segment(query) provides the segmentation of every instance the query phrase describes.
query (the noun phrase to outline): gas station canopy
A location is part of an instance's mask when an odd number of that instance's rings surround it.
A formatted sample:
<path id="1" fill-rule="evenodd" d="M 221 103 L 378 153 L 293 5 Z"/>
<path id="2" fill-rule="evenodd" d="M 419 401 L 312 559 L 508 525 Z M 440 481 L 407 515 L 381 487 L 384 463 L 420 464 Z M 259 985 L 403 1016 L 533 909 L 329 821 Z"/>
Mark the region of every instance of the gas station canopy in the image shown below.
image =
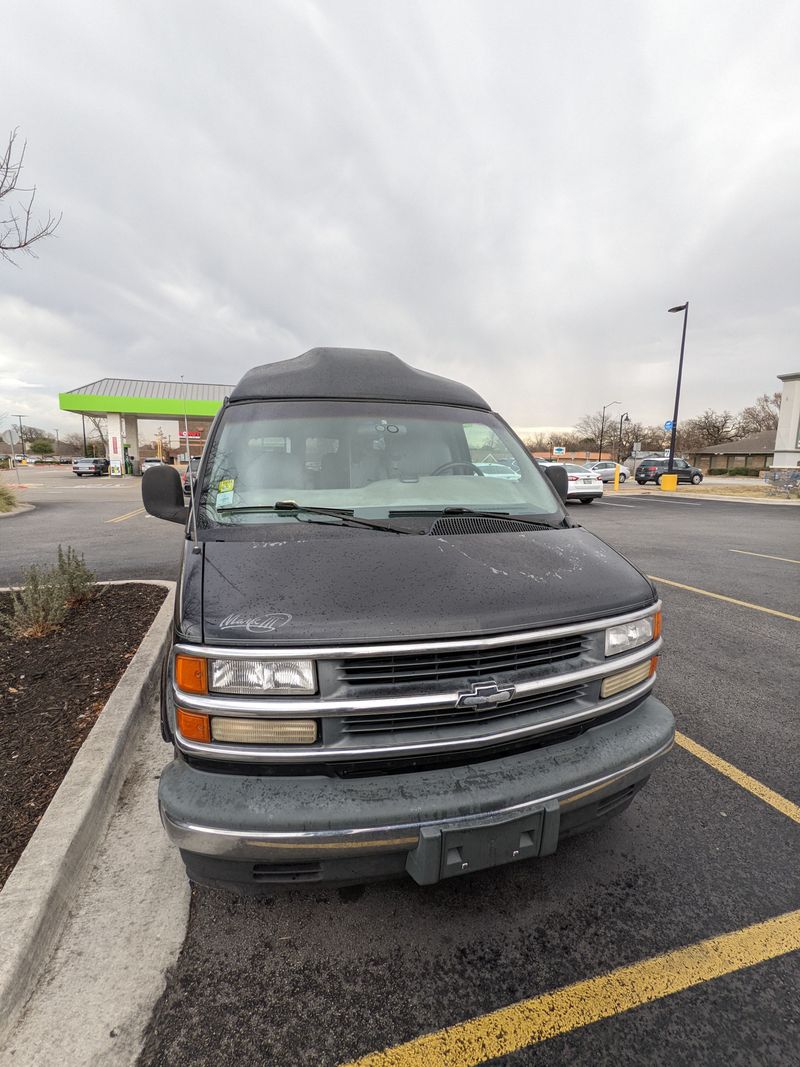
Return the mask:
<path id="1" fill-rule="evenodd" d="M 109 475 L 123 476 L 126 469 L 126 449 L 134 471 L 138 469 L 139 442 L 138 437 L 138 420 L 166 418 L 180 421 L 186 416 L 192 419 L 212 419 L 222 405 L 224 398 L 233 391 L 233 385 L 110 378 L 105 378 L 59 394 L 59 405 L 61 410 L 83 415 L 104 416 L 108 421 Z M 189 440 L 197 435 L 190 431 Z"/>
<path id="2" fill-rule="evenodd" d="M 224 398 L 232 392 L 234 385 L 105 378 L 59 394 L 59 405 L 62 410 L 80 414 L 107 415 L 111 414 L 132 415 L 144 418 L 159 417 L 178 419 L 184 415 L 213 417 L 221 406 Z"/>

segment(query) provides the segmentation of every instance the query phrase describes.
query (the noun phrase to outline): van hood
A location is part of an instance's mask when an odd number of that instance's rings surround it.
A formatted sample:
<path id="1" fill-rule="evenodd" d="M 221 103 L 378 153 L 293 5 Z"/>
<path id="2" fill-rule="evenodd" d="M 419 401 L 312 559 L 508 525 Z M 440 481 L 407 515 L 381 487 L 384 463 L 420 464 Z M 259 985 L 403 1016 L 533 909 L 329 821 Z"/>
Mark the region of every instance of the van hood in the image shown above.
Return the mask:
<path id="1" fill-rule="evenodd" d="M 330 531 L 267 541 L 205 541 L 204 546 L 202 594 L 203 641 L 216 645 L 287 646 L 473 636 L 576 622 L 635 610 L 653 603 L 657 596 L 651 583 L 628 561 L 595 536 L 582 528 L 500 534 L 477 534 L 448 537 L 396 535 L 338 527 Z"/>

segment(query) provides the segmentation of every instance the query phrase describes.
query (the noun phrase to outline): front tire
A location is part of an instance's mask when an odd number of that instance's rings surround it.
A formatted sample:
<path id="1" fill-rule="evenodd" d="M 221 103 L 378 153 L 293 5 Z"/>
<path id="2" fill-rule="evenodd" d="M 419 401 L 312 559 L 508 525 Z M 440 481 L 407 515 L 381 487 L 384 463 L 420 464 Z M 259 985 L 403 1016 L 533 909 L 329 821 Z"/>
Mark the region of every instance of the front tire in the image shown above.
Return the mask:
<path id="1" fill-rule="evenodd" d="M 580 499 L 580 503 L 584 505 L 591 504 L 595 501 L 593 497 L 585 497 Z"/>
<path id="2" fill-rule="evenodd" d="M 698 474 L 694 474 L 691 478 L 691 483 L 694 485 L 699 485 L 702 480 L 702 475 Z"/>
<path id="3" fill-rule="evenodd" d="M 662 475 L 658 475 L 655 479 L 655 484 L 660 487 L 662 479 Z"/>
<path id="4" fill-rule="evenodd" d="M 627 475 L 620 473 L 619 480 L 620 484 L 624 483 L 626 481 Z"/>

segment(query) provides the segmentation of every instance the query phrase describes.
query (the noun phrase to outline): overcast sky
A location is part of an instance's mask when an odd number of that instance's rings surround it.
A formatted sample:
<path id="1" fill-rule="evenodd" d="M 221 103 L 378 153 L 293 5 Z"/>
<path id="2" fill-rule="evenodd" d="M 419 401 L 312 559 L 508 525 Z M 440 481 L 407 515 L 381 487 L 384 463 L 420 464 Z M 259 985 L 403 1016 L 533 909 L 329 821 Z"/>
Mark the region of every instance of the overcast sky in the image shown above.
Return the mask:
<path id="1" fill-rule="evenodd" d="M 800 3 L 787 2 L 590 2 L 295 0 L 234 4 L 201 0 L 39 2 L 3 0 L 2 120 L 29 141 L 24 180 L 37 183 L 41 207 L 64 212 L 59 232 L 16 268 L 0 262 L 0 430 L 17 411 L 47 429 L 76 430 L 79 419 L 58 411 L 57 393 L 106 376 L 233 382 L 251 365 L 292 357 L 317 344 L 389 348 L 416 366 L 467 381 L 517 426 L 570 425 L 584 413 L 616 399 L 635 421 L 660 422 L 671 416 L 682 320 L 665 309 L 690 299 L 682 416 L 711 407 L 736 409 L 779 386 L 776 374 L 800 370 Z"/>

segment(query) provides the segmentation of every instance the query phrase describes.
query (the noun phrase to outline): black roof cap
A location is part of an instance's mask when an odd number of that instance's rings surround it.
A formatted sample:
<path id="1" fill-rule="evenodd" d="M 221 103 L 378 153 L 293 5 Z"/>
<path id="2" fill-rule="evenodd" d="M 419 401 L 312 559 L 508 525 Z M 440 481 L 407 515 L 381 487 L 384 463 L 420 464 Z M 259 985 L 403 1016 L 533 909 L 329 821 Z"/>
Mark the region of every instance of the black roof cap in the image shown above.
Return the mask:
<path id="1" fill-rule="evenodd" d="M 297 357 L 253 368 L 244 375 L 231 394 L 231 402 L 254 399 L 341 399 L 397 401 L 441 404 L 491 410 L 486 401 L 470 388 L 452 380 L 413 368 L 390 352 L 364 349 L 334 348 L 314 348 Z"/>

